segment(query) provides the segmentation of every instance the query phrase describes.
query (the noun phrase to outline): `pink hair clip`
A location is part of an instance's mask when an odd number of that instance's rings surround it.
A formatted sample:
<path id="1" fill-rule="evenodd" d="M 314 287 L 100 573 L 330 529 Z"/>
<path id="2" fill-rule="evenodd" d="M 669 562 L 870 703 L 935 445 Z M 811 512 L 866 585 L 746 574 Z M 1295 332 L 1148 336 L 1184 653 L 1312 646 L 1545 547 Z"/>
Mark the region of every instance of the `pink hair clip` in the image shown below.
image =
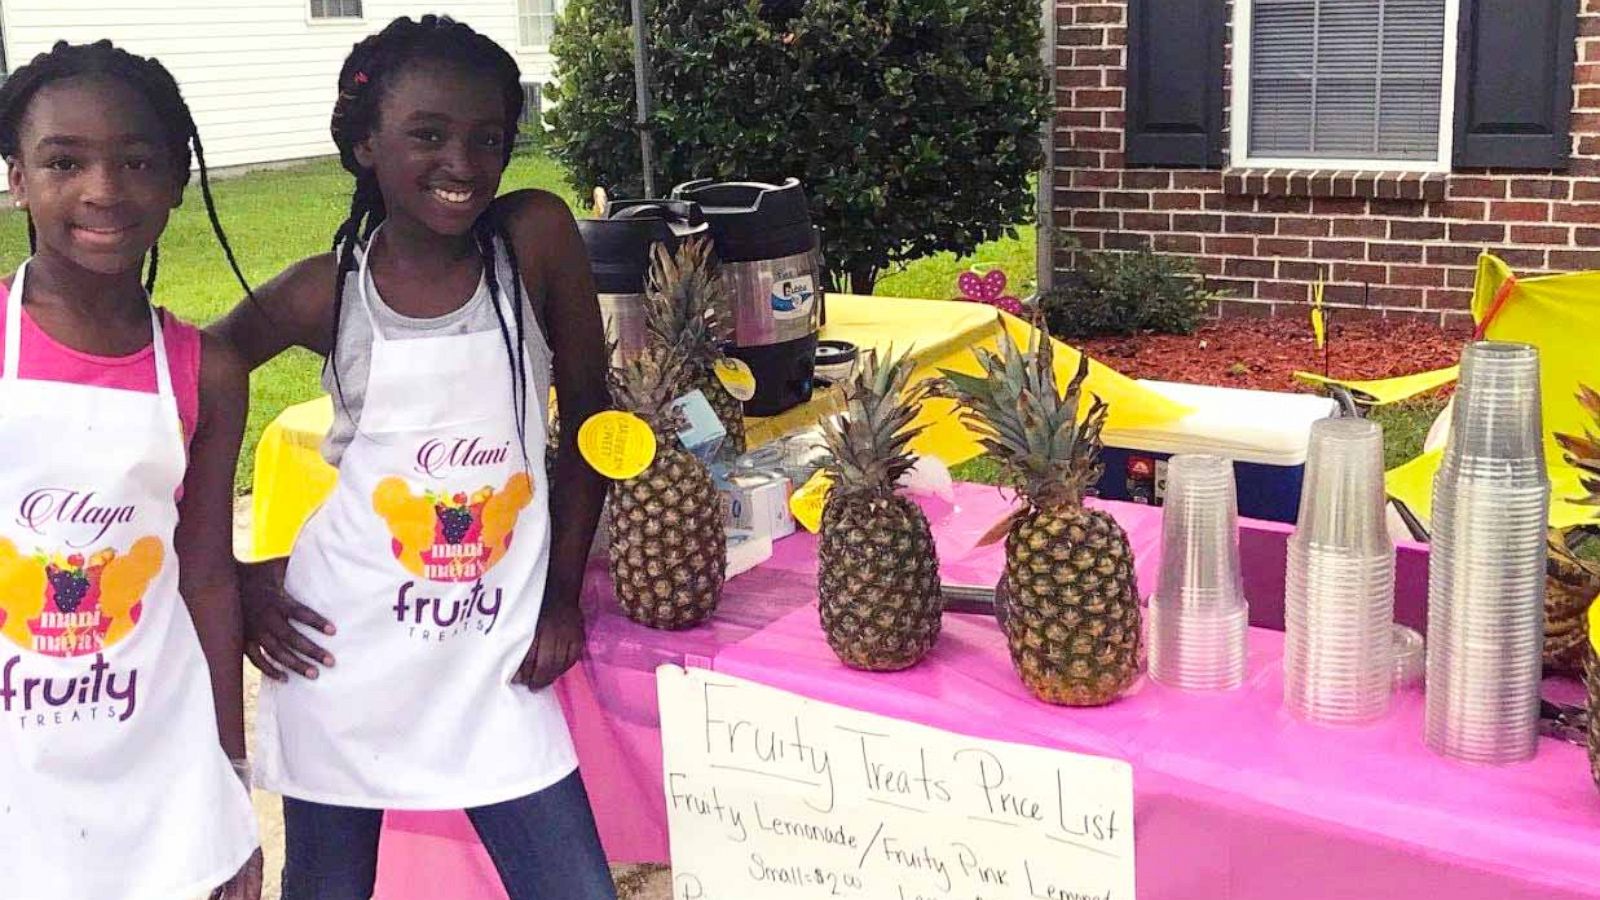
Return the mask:
<path id="1" fill-rule="evenodd" d="M 369 79 L 366 73 L 359 71 L 355 73 L 354 79 L 357 84 L 364 85 L 368 83 Z"/>

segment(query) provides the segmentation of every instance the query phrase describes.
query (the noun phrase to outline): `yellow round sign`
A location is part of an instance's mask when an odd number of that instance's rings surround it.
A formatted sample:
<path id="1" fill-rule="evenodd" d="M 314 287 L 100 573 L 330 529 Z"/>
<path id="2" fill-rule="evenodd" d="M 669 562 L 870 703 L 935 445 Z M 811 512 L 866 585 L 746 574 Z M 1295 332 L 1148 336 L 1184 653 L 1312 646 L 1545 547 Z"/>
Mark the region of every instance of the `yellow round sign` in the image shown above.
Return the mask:
<path id="1" fill-rule="evenodd" d="M 588 419 L 579 429 L 578 444 L 580 454 L 597 472 L 608 478 L 622 480 L 635 477 L 647 469 L 653 460 L 657 449 L 655 436 L 647 423 L 634 414 L 615 410 L 601 412 Z"/>
<path id="2" fill-rule="evenodd" d="M 741 360 L 730 357 L 723 357 L 714 364 L 714 373 L 727 392 L 741 402 L 749 401 L 754 397 L 756 389 L 756 380 L 748 364 Z"/>
<path id="3" fill-rule="evenodd" d="M 823 513 L 828 495 L 832 486 L 832 480 L 825 469 L 819 469 L 798 489 L 791 495 L 790 502 L 791 512 L 799 523 L 810 532 L 815 533 L 819 531 Z"/>
<path id="4" fill-rule="evenodd" d="M 1596 653 L 1600 655 L 1600 597 L 1597 597 L 1588 610 L 1589 639 L 1592 647 Z"/>

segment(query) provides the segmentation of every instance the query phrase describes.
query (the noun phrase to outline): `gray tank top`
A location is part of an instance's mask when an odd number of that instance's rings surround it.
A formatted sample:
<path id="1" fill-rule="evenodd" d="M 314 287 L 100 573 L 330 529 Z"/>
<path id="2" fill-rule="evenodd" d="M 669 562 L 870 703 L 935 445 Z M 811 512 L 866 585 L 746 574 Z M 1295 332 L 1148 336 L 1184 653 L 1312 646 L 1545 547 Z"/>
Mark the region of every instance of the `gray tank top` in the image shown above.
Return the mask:
<path id="1" fill-rule="evenodd" d="M 334 421 L 322 444 L 322 455 L 329 464 L 338 467 L 344 450 L 357 433 L 365 399 L 375 321 L 386 339 L 402 339 L 453 336 L 500 329 L 487 281 L 481 280 L 473 296 L 461 308 L 435 318 L 413 318 L 394 311 L 380 296 L 369 271 L 366 275 L 368 297 L 372 300 L 371 319 L 362 309 L 362 293 L 358 288 L 361 266 L 346 276 L 336 344 L 332 359 L 337 366 L 337 383 L 332 366 L 324 366 L 321 385 L 333 399 Z M 538 404 L 538 421 L 547 421 L 552 353 L 539 326 L 524 287 L 522 292 L 526 353 L 530 371 L 529 402 Z M 502 243 L 497 240 L 495 275 L 503 299 L 511 299 L 514 274 Z M 512 376 L 508 365 L 506 377 Z M 358 250 L 358 261 L 364 251 Z"/>

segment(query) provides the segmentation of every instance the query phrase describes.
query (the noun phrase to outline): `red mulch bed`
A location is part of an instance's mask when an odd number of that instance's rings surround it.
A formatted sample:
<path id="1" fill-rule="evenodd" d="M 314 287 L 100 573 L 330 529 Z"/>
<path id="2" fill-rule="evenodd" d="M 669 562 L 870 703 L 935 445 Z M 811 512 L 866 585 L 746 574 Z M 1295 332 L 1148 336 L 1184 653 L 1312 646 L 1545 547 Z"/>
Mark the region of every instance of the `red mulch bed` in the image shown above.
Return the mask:
<path id="1" fill-rule="evenodd" d="M 1311 390 L 1291 376 L 1301 369 L 1344 379 L 1377 379 L 1415 373 L 1454 365 L 1469 335 L 1414 322 L 1376 320 L 1335 323 L 1331 329 L 1325 370 L 1323 352 L 1315 347 L 1308 317 L 1226 320 L 1204 326 L 1192 335 L 1145 335 L 1068 341 L 1129 377 L 1277 391 Z"/>

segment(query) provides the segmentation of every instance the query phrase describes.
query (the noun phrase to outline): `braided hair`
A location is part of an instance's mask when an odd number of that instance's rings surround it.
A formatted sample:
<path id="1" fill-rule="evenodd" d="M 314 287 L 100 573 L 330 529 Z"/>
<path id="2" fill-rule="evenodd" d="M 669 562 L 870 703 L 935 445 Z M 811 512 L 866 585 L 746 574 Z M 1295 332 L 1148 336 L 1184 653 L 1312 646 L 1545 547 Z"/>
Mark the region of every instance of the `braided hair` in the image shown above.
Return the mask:
<path id="1" fill-rule="evenodd" d="M 333 250 L 337 258 L 331 348 L 336 348 L 343 305 L 344 284 L 357 266 L 355 249 L 367 243 L 388 215 L 375 170 L 360 165 L 354 148 L 368 138 L 377 126 L 382 98 L 403 72 L 417 63 L 443 63 L 487 76 L 495 81 L 502 95 L 505 114 L 504 166 L 509 164 L 523 106 L 520 71 L 513 57 L 495 41 L 448 17 L 429 14 L 415 21 L 408 17 L 397 18 L 381 31 L 357 43 L 343 64 L 338 79 L 339 92 L 332 115 L 331 133 L 344 169 L 356 177 L 348 214 L 333 236 Z M 500 331 L 511 360 L 513 397 L 517 405 L 517 429 L 525 461 L 527 456 L 525 425 L 527 405 L 523 295 L 519 264 L 502 218 L 491 209 L 474 222 L 472 235 L 482 263 Z M 496 262 L 503 251 L 513 274 L 510 323 L 501 307 Z M 327 358 L 342 405 L 344 401 L 335 355 L 331 349 Z"/>
<path id="2" fill-rule="evenodd" d="M 61 41 L 11 74 L 0 87 L 0 157 L 13 161 L 20 153 L 20 127 L 29 106 L 40 89 L 56 81 L 79 76 L 105 76 L 135 88 L 151 106 L 163 128 L 164 147 L 182 188 L 189 183 L 191 163 L 197 163 L 205 210 L 231 270 L 253 302 L 255 296 L 238 263 L 217 212 L 200 135 L 191 112 L 174 77 L 158 59 L 134 55 L 104 39 L 90 44 L 72 44 Z M 153 292 L 158 270 L 159 243 L 150 250 L 144 286 L 147 293 Z M 30 213 L 28 223 L 30 251 L 37 251 L 37 235 Z"/>

